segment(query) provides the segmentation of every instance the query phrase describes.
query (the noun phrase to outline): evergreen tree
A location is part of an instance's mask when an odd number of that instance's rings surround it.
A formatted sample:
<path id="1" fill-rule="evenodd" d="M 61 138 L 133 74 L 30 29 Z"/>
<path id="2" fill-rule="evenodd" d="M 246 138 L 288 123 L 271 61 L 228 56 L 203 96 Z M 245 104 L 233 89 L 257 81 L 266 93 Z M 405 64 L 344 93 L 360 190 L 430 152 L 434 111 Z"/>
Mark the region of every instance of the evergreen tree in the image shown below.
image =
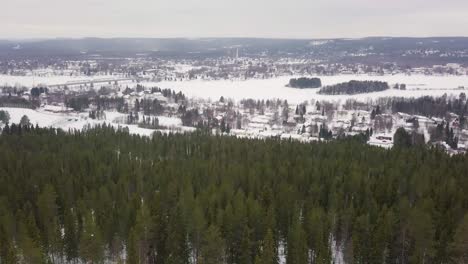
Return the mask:
<path id="1" fill-rule="evenodd" d="M 225 256 L 224 247 L 224 242 L 222 238 L 221 234 L 219 230 L 216 226 L 212 225 L 205 231 L 201 248 L 201 259 L 200 263 L 209 264 L 213 264 L 224 263 Z"/>
<path id="2" fill-rule="evenodd" d="M 413 245 L 414 249 L 410 257 L 411 263 L 431 263 L 431 259 L 434 255 L 434 244 L 433 240 L 435 235 L 432 220 L 430 216 L 420 208 L 416 207 L 411 212 L 409 221 L 411 226 L 410 230 L 410 234 L 413 241 Z"/>
<path id="3" fill-rule="evenodd" d="M 240 248 L 240 254 L 239 261 L 240 263 L 251 264 L 253 263 L 252 252 L 252 248 L 251 233 L 250 229 L 246 223 L 243 228 L 241 240 L 241 242 L 239 246 Z"/>
<path id="4" fill-rule="evenodd" d="M 30 121 L 28 116 L 27 115 L 23 115 L 20 121 L 20 125 L 23 126 L 28 126 L 30 125 Z"/>
<path id="5" fill-rule="evenodd" d="M 313 208 L 307 216 L 306 223 L 307 239 L 308 247 L 311 251 L 311 257 L 314 263 L 330 263 L 331 259 L 330 247 L 329 242 L 329 232 L 326 224 L 327 220 L 325 215 L 321 208 Z"/>
<path id="6" fill-rule="evenodd" d="M 10 117 L 9 112 L 1 110 L 0 111 L 0 122 L 2 122 L 4 124 L 8 124 L 10 120 Z"/>
<path id="7" fill-rule="evenodd" d="M 45 263 L 44 255 L 41 249 L 41 244 L 39 238 L 39 233 L 37 227 L 35 226 L 34 219 L 31 219 L 31 215 L 27 219 L 27 223 L 20 223 L 19 226 L 18 243 L 21 250 L 21 256 L 23 260 L 27 263 Z"/>
<path id="8" fill-rule="evenodd" d="M 57 196 L 54 187 L 47 183 L 39 195 L 37 199 L 37 204 L 39 220 L 42 232 L 42 237 L 47 254 L 51 255 L 53 259 L 61 257 L 62 253 L 62 241 L 59 224 L 58 222 L 59 220 L 57 216 L 57 206 L 56 202 Z"/>
<path id="9" fill-rule="evenodd" d="M 190 234 L 190 239 L 192 247 L 195 263 L 199 263 L 198 262 L 200 258 L 200 254 L 203 238 L 203 233 L 205 229 L 206 225 L 206 223 L 201 207 L 197 202 L 193 208 L 193 212 L 192 217 L 190 223 L 191 223 Z"/>
<path id="10" fill-rule="evenodd" d="M 289 231 L 287 243 L 287 258 L 286 260 L 287 264 L 300 264 L 308 262 L 308 252 L 307 248 L 305 232 L 302 225 L 299 215 L 295 214 L 293 218 L 291 226 Z"/>
<path id="11" fill-rule="evenodd" d="M 398 128 L 394 135 L 394 147 L 402 147 L 406 148 L 411 146 L 412 145 L 411 141 L 411 137 L 409 133 L 403 128 Z"/>
<path id="12" fill-rule="evenodd" d="M 167 232 L 167 239 L 165 245 L 165 251 L 167 255 L 165 263 L 170 264 L 188 264 L 189 258 L 189 251 L 186 238 L 187 236 L 184 225 L 182 219 L 180 208 L 176 207 L 172 211 L 169 217 Z"/>
<path id="13" fill-rule="evenodd" d="M 85 215 L 85 217 L 83 220 L 83 226 L 82 231 L 80 237 L 79 248 L 79 252 L 82 259 L 86 262 L 95 263 L 99 263 L 103 260 L 104 256 L 104 249 L 102 239 L 97 225 L 95 219 L 94 214 L 92 210 L 88 210 Z"/>
<path id="14" fill-rule="evenodd" d="M 129 237 L 127 242 L 126 251 L 127 249 L 126 255 L 128 264 L 137 264 L 142 263 L 142 261 L 140 257 L 138 245 L 138 241 L 135 230 L 133 228 L 130 230 Z"/>
<path id="15" fill-rule="evenodd" d="M 454 258 L 455 263 L 460 264 L 464 263 L 468 263 L 468 214 L 465 214 L 464 218 L 462 220 L 459 224 L 456 230 L 452 247 L 453 248 Z"/>
<path id="16" fill-rule="evenodd" d="M 78 258 L 78 222 L 76 218 L 76 214 L 73 209 L 66 209 L 64 217 L 64 250 L 68 260 L 72 260 Z"/>
<path id="17" fill-rule="evenodd" d="M 276 248 L 272 230 L 268 229 L 264 238 L 261 245 L 261 249 L 259 250 L 259 254 L 257 255 L 255 260 L 255 264 L 277 264 L 278 262 L 278 256 Z"/>
<path id="18" fill-rule="evenodd" d="M 141 261 L 137 262 L 138 263 L 142 262 L 146 263 L 148 259 L 146 259 L 149 254 L 150 239 L 152 231 L 151 222 L 152 224 L 152 218 L 146 205 L 143 201 L 142 202 L 136 216 L 136 221 L 133 232 L 134 238 L 136 243 L 138 259 Z"/>

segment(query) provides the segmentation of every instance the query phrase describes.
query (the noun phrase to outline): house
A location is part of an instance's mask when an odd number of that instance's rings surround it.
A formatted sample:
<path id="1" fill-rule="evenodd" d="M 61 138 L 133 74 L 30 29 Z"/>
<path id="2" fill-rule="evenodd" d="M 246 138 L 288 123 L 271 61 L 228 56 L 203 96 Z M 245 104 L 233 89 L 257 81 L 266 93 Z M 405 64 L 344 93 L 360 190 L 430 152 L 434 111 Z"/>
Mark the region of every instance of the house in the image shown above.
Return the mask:
<path id="1" fill-rule="evenodd" d="M 393 136 L 386 134 L 378 134 L 373 136 L 372 136 L 367 143 L 370 145 L 375 146 L 377 146 L 385 148 L 392 148 L 393 146 Z"/>

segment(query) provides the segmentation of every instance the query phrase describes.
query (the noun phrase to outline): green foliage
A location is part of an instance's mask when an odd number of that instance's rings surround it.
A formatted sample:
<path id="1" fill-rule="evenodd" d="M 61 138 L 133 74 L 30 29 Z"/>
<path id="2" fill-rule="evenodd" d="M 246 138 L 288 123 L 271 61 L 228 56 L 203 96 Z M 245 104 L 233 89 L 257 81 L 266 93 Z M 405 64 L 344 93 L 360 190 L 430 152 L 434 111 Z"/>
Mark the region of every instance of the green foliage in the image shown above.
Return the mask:
<path id="1" fill-rule="evenodd" d="M 291 226 L 289 232 L 287 242 L 287 264 L 296 264 L 307 263 L 308 255 L 305 232 L 298 213 L 296 213 L 293 217 Z"/>
<path id="2" fill-rule="evenodd" d="M 452 246 L 453 247 L 454 259 L 455 263 L 468 263 L 468 213 L 466 213 L 456 230 L 454 240 Z"/>
<path id="3" fill-rule="evenodd" d="M 27 115 L 23 115 L 20 121 L 20 125 L 23 126 L 29 126 L 30 124 L 30 120 L 28 116 Z"/>
<path id="4" fill-rule="evenodd" d="M 10 119 L 10 117 L 9 112 L 1 110 L 0 111 L 0 122 L 5 123 L 3 124 L 8 124 Z"/>
<path id="5" fill-rule="evenodd" d="M 410 147 L 412 144 L 411 139 L 411 135 L 403 128 L 398 128 L 394 135 L 394 146 L 398 148 L 399 147 Z"/>
<path id="6" fill-rule="evenodd" d="M 83 222 L 82 232 L 80 236 L 79 249 L 79 253 L 84 262 L 99 263 L 103 260 L 104 254 L 104 247 L 101 236 L 100 231 L 97 225 L 93 212 L 89 210 L 85 214 Z"/>
<path id="7" fill-rule="evenodd" d="M 264 239 L 262 240 L 261 247 L 257 256 L 255 260 L 255 264 L 277 264 L 278 262 L 278 258 L 275 240 L 274 242 L 273 231 L 270 229 L 268 229 Z"/>
<path id="8" fill-rule="evenodd" d="M 244 263 L 269 264 L 278 262 L 278 245 L 286 245 L 287 263 L 331 263 L 331 246 L 335 245 L 342 250 L 347 263 L 466 263 L 466 250 L 468 198 L 467 189 L 468 156 L 450 156 L 439 150 L 410 147 L 387 150 L 368 146 L 352 139 L 307 144 L 273 139 L 263 140 L 240 139 L 196 133 L 187 135 L 157 134 L 150 138 L 137 136 L 105 125 L 94 129 L 65 132 L 59 130 L 11 125 L 0 136 L 0 262 L 63 263 L 60 261 L 100 263 L 106 260 L 130 263 Z"/>
<path id="9" fill-rule="evenodd" d="M 204 234 L 201 249 L 201 263 L 208 264 L 214 264 L 223 263 L 224 257 L 225 257 L 224 252 L 224 241 L 221 234 L 219 230 L 215 225 L 210 225 Z"/>

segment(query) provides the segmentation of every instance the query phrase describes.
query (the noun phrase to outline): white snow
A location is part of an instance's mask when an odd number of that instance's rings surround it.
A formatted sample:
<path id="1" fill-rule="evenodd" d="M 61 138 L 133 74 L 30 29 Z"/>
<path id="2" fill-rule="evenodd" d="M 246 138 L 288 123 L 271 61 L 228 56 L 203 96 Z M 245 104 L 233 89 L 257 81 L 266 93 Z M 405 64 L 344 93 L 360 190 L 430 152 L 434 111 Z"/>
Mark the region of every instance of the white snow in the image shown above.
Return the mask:
<path id="1" fill-rule="evenodd" d="M 159 120 L 159 124 L 162 126 L 171 127 L 178 126 L 182 126 L 182 121 L 180 118 L 172 117 L 161 116 L 157 116 L 158 120 Z"/>
<path id="2" fill-rule="evenodd" d="M 330 235 L 331 248 L 332 254 L 332 259 L 334 264 L 345 264 L 344 258 L 344 254 L 342 246 L 338 244 L 338 242 L 334 239 L 333 235 Z"/>
<path id="3" fill-rule="evenodd" d="M 444 93 L 458 95 L 462 92 L 468 92 L 468 76 L 437 76 L 415 75 L 406 75 L 401 74 L 397 75 L 372 76 L 366 75 L 349 75 L 319 76 L 322 80 L 323 86 L 346 82 L 352 80 L 371 80 L 388 82 L 391 86 L 394 84 L 407 84 L 407 90 L 400 90 L 390 89 L 385 91 L 366 94 L 350 95 L 321 95 L 317 94 L 318 89 L 301 89 L 289 88 L 285 86 L 289 81 L 289 79 L 298 76 L 288 76 L 269 79 L 235 80 L 223 80 L 209 81 L 199 80 L 170 82 L 172 81 L 166 81 L 158 83 L 142 83 L 148 86 L 158 86 L 162 88 L 169 88 L 175 90 L 176 92 L 181 91 L 189 97 L 218 99 L 222 96 L 238 100 L 246 98 L 259 99 L 272 99 L 274 98 L 285 99 L 292 103 L 300 103 L 312 99 L 320 100 L 341 101 L 351 98 L 363 101 L 376 98 L 393 96 L 410 97 L 417 97 L 426 95 L 437 96 L 442 96 Z"/>
<path id="4" fill-rule="evenodd" d="M 468 92 L 468 76 L 464 75 L 459 76 L 451 75 L 447 76 L 429 75 L 406 75 L 402 74 L 377 76 L 369 75 L 356 75 L 342 74 L 331 76 L 320 76 L 323 86 L 346 82 L 352 80 L 371 80 L 388 82 L 391 86 L 395 84 L 406 84 L 408 90 L 400 90 L 390 89 L 385 91 L 366 94 L 350 95 L 321 95 L 317 94 L 318 89 L 301 89 L 289 88 L 285 86 L 289 81 L 290 78 L 301 77 L 299 76 L 286 76 L 269 79 L 231 80 L 219 80 L 165 81 L 157 83 L 151 82 L 143 82 L 142 84 L 149 87 L 154 86 L 173 89 L 177 92 L 181 91 L 189 97 L 202 98 L 209 98 L 217 101 L 221 96 L 238 100 L 247 98 L 258 99 L 285 99 L 292 103 L 300 103 L 312 99 L 319 100 L 340 101 L 344 102 L 347 99 L 352 98 L 363 101 L 370 99 L 375 99 L 381 97 L 397 96 L 406 97 L 417 97 L 427 95 L 436 96 L 440 96 L 446 93 L 449 95 L 458 95 L 462 92 Z M 99 79 L 107 76 L 97 76 L 93 77 L 81 76 L 49 76 L 45 77 L 35 76 L 22 76 L 0 75 L 0 85 L 25 86 L 29 88 L 38 84 L 63 84 L 71 81 L 95 79 Z"/>
<path id="5" fill-rule="evenodd" d="M 88 113 L 69 113 L 65 114 L 59 113 L 52 113 L 44 111 L 43 109 L 35 110 L 24 108 L 7 108 L 1 107 L 0 110 L 7 111 L 10 116 L 10 123 L 19 123 L 21 119 L 24 115 L 28 116 L 32 125 L 37 125 L 41 127 L 50 127 L 62 129 L 66 131 L 75 129 L 78 130 L 82 129 L 86 126 L 93 126 L 105 123 L 110 124 L 115 127 L 128 127 L 130 134 L 138 134 L 144 136 L 151 136 L 156 131 L 165 133 L 174 132 L 191 132 L 196 128 L 183 127 L 180 118 L 158 116 L 161 125 L 169 127 L 165 130 L 158 130 L 142 128 L 138 127 L 138 125 L 134 125 L 120 124 L 117 122 L 119 118 L 124 118 L 126 115 L 116 112 L 105 112 L 106 120 L 95 120 L 88 118 Z"/>
<path id="6" fill-rule="evenodd" d="M 29 119 L 31 124 L 35 125 L 38 124 L 39 126 L 46 127 L 54 126 L 54 125 L 63 121 L 69 118 L 69 116 L 67 116 L 56 114 L 41 112 L 30 109 L 22 108 L 0 108 L 0 109 L 8 112 L 10 116 L 10 123 L 19 123 L 21 119 L 24 115 L 27 115 Z"/>

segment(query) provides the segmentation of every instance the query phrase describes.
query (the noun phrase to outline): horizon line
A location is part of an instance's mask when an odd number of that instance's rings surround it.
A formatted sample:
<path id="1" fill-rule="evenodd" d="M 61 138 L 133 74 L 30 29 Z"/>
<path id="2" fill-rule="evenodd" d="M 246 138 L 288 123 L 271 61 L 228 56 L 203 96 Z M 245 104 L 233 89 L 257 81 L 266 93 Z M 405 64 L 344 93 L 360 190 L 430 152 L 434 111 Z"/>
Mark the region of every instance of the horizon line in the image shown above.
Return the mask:
<path id="1" fill-rule="evenodd" d="M 212 37 L 208 36 L 196 37 L 186 37 L 182 36 L 164 37 L 132 36 L 101 37 L 97 36 L 90 36 L 74 37 L 70 36 L 64 37 L 24 37 L 0 38 L 0 41 L 34 41 L 57 40 L 75 40 L 98 39 L 108 40 L 117 39 L 145 39 L 147 40 L 158 39 L 177 40 L 175 39 L 190 40 L 197 40 L 220 39 L 243 39 L 286 40 L 357 40 L 381 38 L 382 39 L 388 38 L 389 39 L 425 39 L 438 38 L 442 39 L 457 38 L 468 38 L 468 35 L 464 36 L 459 35 L 449 36 L 439 36 L 435 35 L 431 36 L 384 36 L 376 36 L 354 37 L 328 37 L 315 38 L 293 37 L 271 37 L 261 36 L 257 37 L 247 36 L 244 37 L 240 36 L 228 36 Z"/>

